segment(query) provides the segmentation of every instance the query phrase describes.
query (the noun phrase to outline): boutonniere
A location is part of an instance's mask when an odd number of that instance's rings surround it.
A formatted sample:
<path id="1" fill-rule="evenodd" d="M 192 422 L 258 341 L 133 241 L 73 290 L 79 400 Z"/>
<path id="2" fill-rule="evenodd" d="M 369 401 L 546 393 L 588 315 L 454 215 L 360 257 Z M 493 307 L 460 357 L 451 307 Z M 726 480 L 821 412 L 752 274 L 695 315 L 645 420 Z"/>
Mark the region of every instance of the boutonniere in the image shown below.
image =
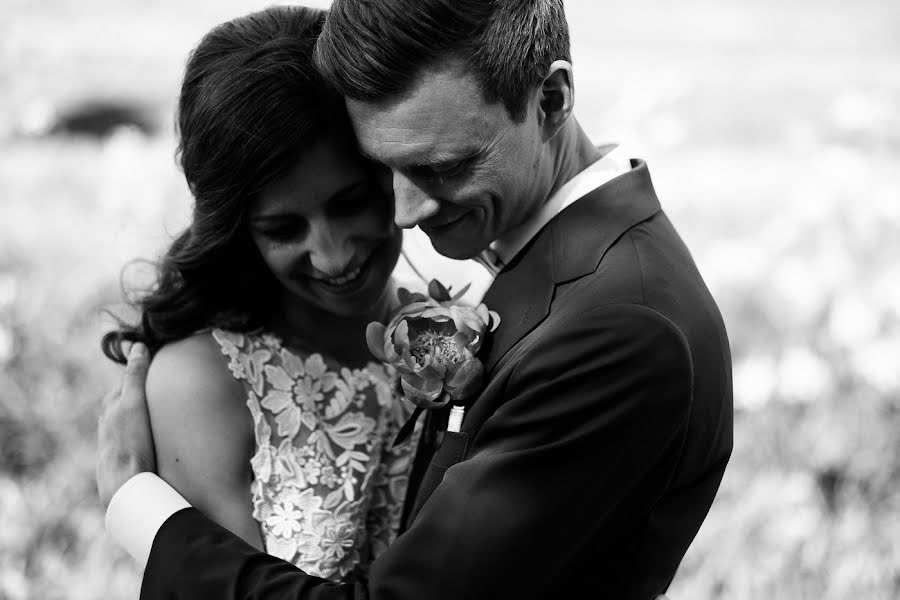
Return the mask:
<path id="1" fill-rule="evenodd" d="M 367 326 L 367 344 L 373 355 L 396 370 L 402 395 L 416 406 L 412 417 L 401 430 L 395 443 L 402 442 L 410 433 L 416 420 L 423 410 L 441 409 L 449 404 L 462 406 L 482 389 L 485 368 L 477 355 L 487 334 L 495 330 L 501 321 L 499 315 L 482 304 L 475 307 L 462 304 L 460 300 L 470 286 L 453 295 L 438 280 L 432 280 L 428 287 L 428 295 L 412 293 L 402 287 L 398 292 L 400 307 L 386 326 L 375 321 Z M 461 421 L 461 407 L 455 413 L 456 421 Z"/>

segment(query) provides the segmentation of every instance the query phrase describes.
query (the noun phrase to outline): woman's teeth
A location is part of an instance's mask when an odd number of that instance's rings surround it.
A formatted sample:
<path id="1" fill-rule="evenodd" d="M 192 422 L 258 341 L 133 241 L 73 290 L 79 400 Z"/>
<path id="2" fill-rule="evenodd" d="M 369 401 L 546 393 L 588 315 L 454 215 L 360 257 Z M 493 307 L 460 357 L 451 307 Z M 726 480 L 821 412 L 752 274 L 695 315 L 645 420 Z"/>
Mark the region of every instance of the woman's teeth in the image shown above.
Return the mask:
<path id="1" fill-rule="evenodd" d="M 363 269 L 363 265 L 360 266 L 345 274 L 339 277 L 333 278 L 327 278 L 323 280 L 329 284 L 335 286 L 341 286 L 353 281 L 359 276 Z"/>

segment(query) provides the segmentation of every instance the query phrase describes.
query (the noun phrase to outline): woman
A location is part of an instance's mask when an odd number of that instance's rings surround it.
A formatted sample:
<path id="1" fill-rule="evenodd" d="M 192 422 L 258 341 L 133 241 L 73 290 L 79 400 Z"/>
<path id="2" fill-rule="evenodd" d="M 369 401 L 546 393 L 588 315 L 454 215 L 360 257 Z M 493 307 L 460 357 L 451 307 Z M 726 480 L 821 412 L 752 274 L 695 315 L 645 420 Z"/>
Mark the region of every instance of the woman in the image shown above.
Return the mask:
<path id="1" fill-rule="evenodd" d="M 154 355 L 146 385 L 159 474 L 203 512 L 253 545 L 293 563 L 309 573 L 338 581 L 357 574 L 393 539 L 401 509 L 412 443 L 392 452 L 391 443 L 405 415 L 400 403 L 392 396 L 388 373 L 371 359 L 364 340 L 368 322 L 388 318 L 394 293 L 389 278 L 400 254 L 401 234 L 394 224 L 392 198 L 379 186 L 375 170 L 358 155 L 342 99 L 328 90 L 315 72 L 311 56 L 326 13 L 302 7 L 276 7 L 224 23 L 207 34 L 189 57 L 178 106 L 179 158 L 195 202 L 192 224 L 172 245 L 160 263 L 157 288 L 139 301 L 140 324 L 108 334 L 102 342 L 106 356 L 123 363 L 123 342 L 143 341 Z"/>

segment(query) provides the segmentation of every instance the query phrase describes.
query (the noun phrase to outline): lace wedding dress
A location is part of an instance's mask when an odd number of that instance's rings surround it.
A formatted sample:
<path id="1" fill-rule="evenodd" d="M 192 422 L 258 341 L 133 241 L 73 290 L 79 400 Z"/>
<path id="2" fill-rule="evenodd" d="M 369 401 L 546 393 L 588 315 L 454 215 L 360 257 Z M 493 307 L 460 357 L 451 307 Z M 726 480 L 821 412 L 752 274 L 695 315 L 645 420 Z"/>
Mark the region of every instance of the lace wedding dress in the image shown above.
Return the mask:
<path id="1" fill-rule="evenodd" d="M 385 549 L 397 532 L 414 446 L 412 441 L 392 450 L 393 440 L 407 416 L 406 404 L 392 395 L 389 373 L 383 365 L 373 362 L 360 369 L 351 369 L 317 353 L 302 356 L 284 347 L 279 337 L 265 333 L 241 334 L 214 329 L 212 334 L 229 362 L 229 369 L 247 390 L 247 405 L 255 427 L 256 452 L 251 461 L 253 480 L 251 488 L 253 512 L 267 552 L 298 566 L 307 573 L 337 581 L 366 571 L 368 563 Z"/>

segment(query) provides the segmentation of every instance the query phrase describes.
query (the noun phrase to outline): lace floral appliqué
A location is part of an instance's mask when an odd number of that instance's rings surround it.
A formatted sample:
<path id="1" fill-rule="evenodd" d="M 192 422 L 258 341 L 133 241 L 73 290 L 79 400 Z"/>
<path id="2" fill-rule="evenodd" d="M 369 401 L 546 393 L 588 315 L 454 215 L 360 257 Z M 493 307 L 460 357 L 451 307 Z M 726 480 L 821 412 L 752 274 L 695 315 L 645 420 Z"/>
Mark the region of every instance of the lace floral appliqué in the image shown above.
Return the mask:
<path id="1" fill-rule="evenodd" d="M 247 402 L 255 427 L 256 451 L 251 461 L 254 478 L 251 488 L 253 517 L 258 522 L 267 552 L 294 564 L 308 573 L 337 581 L 366 566 L 391 543 L 398 527 L 414 443 L 392 448 L 393 440 L 407 416 L 405 405 L 394 398 L 390 386 L 391 378 L 384 366 L 373 362 L 361 369 L 350 369 L 315 353 L 303 357 L 284 348 L 280 340 L 271 334 L 240 334 L 214 329 L 212 334 L 229 360 L 229 369 L 247 388 Z"/>

